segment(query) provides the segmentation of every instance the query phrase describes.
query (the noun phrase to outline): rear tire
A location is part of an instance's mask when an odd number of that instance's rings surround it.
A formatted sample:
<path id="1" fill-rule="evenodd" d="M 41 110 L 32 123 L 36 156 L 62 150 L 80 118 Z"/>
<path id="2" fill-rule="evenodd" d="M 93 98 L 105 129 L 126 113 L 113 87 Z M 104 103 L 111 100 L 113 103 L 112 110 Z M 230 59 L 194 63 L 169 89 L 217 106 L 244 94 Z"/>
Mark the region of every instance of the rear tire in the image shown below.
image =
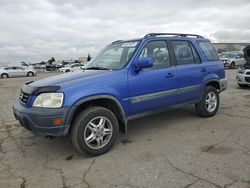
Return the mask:
<path id="1" fill-rule="evenodd" d="M 4 73 L 1 75 L 2 80 L 3 79 L 5 79 L 9 77 L 8 74 Z"/>
<path id="2" fill-rule="evenodd" d="M 220 103 L 219 96 L 218 92 L 216 88 L 212 86 L 206 86 L 203 91 L 202 98 L 200 102 L 196 104 L 195 105 L 195 109 L 198 115 L 202 117 L 211 117 L 215 115 L 218 110 L 219 104 Z"/>
<path id="3" fill-rule="evenodd" d="M 92 107 L 88 108 L 80 113 L 77 117 L 73 124 L 71 132 L 71 140 L 73 145 L 79 152 L 87 154 L 93 156 L 97 156 L 105 153 L 109 151 L 114 144 L 116 140 L 118 134 L 119 128 L 118 121 L 116 117 L 113 112 L 106 108 L 95 106 L 97 107 Z"/>
<path id="4" fill-rule="evenodd" d="M 34 75 L 34 73 L 32 72 L 28 72 L 27 75 L 29 77 L 33 77 Z"/>
<path id="5" fill-rule="evenodd" d="M 235 62 L 232 62 L 230 65 L 230 69 L 235 69 Z"/>
<path id="6" fill-rule="evenodd" d="M 71 71 L 68 69 L 64 71 L 66 72 L 64 73 L 67 73 Z"/>

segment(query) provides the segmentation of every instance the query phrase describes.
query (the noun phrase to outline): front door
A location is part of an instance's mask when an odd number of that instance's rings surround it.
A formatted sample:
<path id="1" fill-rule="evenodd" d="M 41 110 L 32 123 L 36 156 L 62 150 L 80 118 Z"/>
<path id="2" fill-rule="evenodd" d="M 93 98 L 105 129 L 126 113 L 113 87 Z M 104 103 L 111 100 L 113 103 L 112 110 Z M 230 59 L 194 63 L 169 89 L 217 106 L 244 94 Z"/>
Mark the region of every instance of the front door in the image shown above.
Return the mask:
<path id="1" fill-rule="evenodd" d="M 150 57 L 153 61 L 153 66 L 149 68 L 146 68 L 137 73 L 132 65 L 130 72 L 128 77 L 129 85 L 130 115 L 141 113 L 153 110 L 157 108 L 161 108 L 176 104 L 178 98 L 177 95 L 177 80 L 176 69 L 171 63 L 169 51 L 168 46 L 166 41 L 160 40 L 162 41 L 152 41 L 145 44 L 143 49 L 142 49 L 138 58 Z"/>
<path id="2" fill-rule="evenodd" d="M 27 74 L 27 72 L 24 68 L 20 67 L 15 67 L 16 71 L 16 76 L 26 76 Z"/>

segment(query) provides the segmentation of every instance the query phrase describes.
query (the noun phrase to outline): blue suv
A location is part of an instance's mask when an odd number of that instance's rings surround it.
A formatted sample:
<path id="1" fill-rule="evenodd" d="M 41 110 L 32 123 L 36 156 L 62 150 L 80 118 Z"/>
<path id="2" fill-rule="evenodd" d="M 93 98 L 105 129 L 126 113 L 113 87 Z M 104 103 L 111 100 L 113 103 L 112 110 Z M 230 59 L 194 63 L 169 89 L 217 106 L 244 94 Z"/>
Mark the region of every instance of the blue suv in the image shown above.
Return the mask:
<path id="1" fill-rule="evenodd" d="M 95 58 L 86 65 L 84 70 L 63 75 L 59 75 L 28 83 L 22 87 L 19 100 L 13 107 L 14 115 L 23 127 L 44 136 L 61 136 L 70 135 L 74 147 L 80 152 L 95 156 L 107 152 L 115 142 L 119 131 L 127 132 L 127 122 L 131 119 L 160 111 L 169 107 L 184 104 L 194 104 L 197 114 L 203 117 L 210 117 L 215 115 L 219 106 L 219 93 L 227 88 L 224 66 L 220 60 L 210 41 L 198 35 L 173 33 L 149 33 L 144 38 L 122 41 L 115 41 L 102 50 Z"/>

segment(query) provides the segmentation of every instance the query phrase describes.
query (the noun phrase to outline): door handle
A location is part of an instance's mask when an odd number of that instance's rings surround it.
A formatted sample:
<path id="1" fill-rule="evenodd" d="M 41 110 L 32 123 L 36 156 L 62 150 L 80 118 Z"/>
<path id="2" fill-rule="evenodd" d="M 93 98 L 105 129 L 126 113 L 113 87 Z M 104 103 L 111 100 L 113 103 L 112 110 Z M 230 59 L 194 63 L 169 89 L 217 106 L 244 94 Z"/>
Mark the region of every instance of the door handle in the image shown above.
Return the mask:
<path id="1" fill-rule="evenodd" d="M 174 76 L 172 73 L 169 73 L 164 77 L 169 78 L 170 78 Z"/>
<path id="2" fill-rule="evenodd" d="M 202 72 L 207 72 L 207 69 L 206 68 L 202 68 L 201 71 Z"/>

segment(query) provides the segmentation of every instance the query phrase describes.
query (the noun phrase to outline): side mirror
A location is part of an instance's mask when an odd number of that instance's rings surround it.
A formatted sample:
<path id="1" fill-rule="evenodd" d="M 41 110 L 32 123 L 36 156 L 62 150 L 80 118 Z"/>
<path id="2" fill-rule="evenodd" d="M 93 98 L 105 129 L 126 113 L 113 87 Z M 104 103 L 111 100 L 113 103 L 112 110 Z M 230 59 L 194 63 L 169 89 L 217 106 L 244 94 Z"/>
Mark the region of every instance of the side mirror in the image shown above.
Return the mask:
<path id="1" fill-rule="evenodd" d="M 153 63 L 152 58 L 141 58 L 139 59 L 138 59 L 135 65 L 135 70 L 138 72 L 142 70 L 144 68 L 152 67 L 153 65 Z"/>
<path id="2" fill-rule="evenodd" d="M 240 57 L 241 56 L 236 56 L 236 59 L 239 59 Z"/>

